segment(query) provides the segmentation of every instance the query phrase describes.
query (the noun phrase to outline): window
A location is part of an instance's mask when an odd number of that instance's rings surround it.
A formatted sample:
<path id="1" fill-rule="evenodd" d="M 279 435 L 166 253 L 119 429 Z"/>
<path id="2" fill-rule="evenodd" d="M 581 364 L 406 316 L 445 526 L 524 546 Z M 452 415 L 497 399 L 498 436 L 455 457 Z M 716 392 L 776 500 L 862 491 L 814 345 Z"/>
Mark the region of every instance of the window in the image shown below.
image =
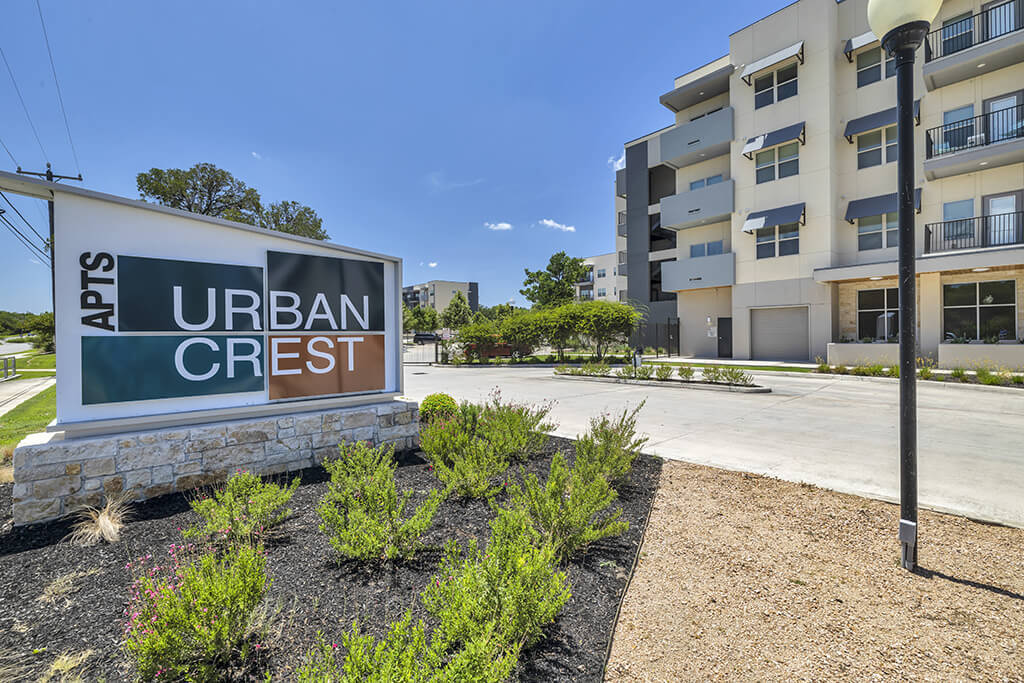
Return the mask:
<path id="1" fill-rule="evenodd" d="M 970 11 L 944 21 L 942 25 L 942 56 L 947 55 L 971 47 L 973 39 L 973 18 Z"/>
<path id="2" fill-rule="evenodd" d="M 697 190 L 723 181 L 723 177 L 720 173 L 706 178 L 690 182 L 689 187 L 690 191 Z"/>
<path id="3" fill-rule="evenodd" d="M 676 231 L 662 228 L 660 222 L 660 214 L 652 214 L 649 221 L 650 227 L 650 232 L 649 251 L 653 252 L 676 248 L 677 240 L 676 242 L 677 235 Z"/>
<path id="4" fill-rule="evenodd" d="M 875 339 L 884 340 L 898 338 L 899 332 L 899 300 L 897 288 L 858 290 L 858 339 Z"/>
<path id="5" fill-rule="evenodd" d="M 598 278 L 602 278 L 606 277 L 606 269 L 601 268 L 603 269 L 597 269 L 596 273 L 596 277 Z"/>
<path id="6" fill-rule="evenodd" d="M 597 296 L 600 297 L 605 297 L 606 295 L 606 289 L 604 288 L 598 288 L 597 291 Z"/>
<path id="7" fill-rule="evenodd" d="M 898 212 L 891 212 L 880 216 L 865 217 L 858 219 L 858 250 L 862 251 L 885 248 L 890 248 L 898 246 Z"/>
<path id="8" fill-rule="evenodd" d="M 714 241 L 707 242 L 707 255 L 718 255 L 724 253 L 724 245 L 723 240 L 718 240 Z"/>
<path id="9" fill-rule="evenodd" d="M 758 184 L 795 175 L 799 173 L 799 142 L 795 141 L 773 149 L 765 150 L 755 154 L 756 180 Z"/>
<path id="10" fill-rule="evenodd" d="M 882 55 L 884 51 L 882 48 L 872 48 L 858 54 L 856 62 L 857 74 L 857 88 L 863 87 L 882 79 Z M 884 77 L 889 78 L 895 75 L 895 61 L 893 57 L 886 57 Z"/>
<path id="11" fill-rule="evenodd" d="M 723 240 L 717 240 L 704 243 L 690 244 L 690 257 L 693 258 L 722 254 L 724 250 Z"/>
<path id="12" fill-rule="evenodd" d="M 797 65 L 795 62 L 787 66 L 757 78 L 754 82 L 755 98 L 755 110 L 796 95 L 798 91 L 797 80 Z"/>
<path id="13" fill-rule="evenodd" d="M 650 261 L 650 301 L 654 302 L 659 301 L 676 301 L 676 296 L 674 292 L 663 292 L 661 287 L 662 283 L 661 270 L 663 263 L 675 261 L 675 257 L 658 261 Z"/>
<path id="14" fill-rule="evenodd" d="M 884 129 L 862 134 L 857 136 L 857 147 L 858 169 L 866 168 L 881 165 L 883 161 L 883 153 L 886 164 L 897 160 L 897 126 L 891 126 Z"/>
<path id="15" fill-rule="evenodd" d="M 974 199 L 969 199 L 952 202 L 948 202 L 943 205 L 943 234 L 942 239 L 946 240 L 963 239 L 973 239 L 975 232 L 974 217 Z"/>
<path id="16" fill-rule="evenodd" d="M 943 286 L 943 326 L 945 339 L 962 338 L 971 340 L 1016 339 L 1016 281 L 1010 280 L 985 282 L 948 284 Z"/>
<path id="17" fill-rule="evenodd" d="M 962 107 L 944 112 L 943 117 L 942 137 L 937 143 L 933 153 L 944 153 L 969 147 L 975 134 L 975 123 L 972 104 Z"/>
<path id="18" fill-rule="evenodd" d="M 798 223 L 791 223 L 773 227 L 760 228 L 756 232 L 756 258 L 760 259 L 797 254 L 799 250 L 799 240 Z"/>

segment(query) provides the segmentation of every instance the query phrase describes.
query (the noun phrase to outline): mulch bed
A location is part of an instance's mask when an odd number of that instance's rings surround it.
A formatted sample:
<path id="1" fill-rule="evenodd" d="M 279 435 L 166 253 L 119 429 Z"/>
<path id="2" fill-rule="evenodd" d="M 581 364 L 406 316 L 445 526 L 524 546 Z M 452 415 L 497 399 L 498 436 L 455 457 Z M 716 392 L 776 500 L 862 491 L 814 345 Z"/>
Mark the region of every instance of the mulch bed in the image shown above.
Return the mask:
<path id="1" fill-rule="evenodd" d="M 124 564 L 145 554 L 164 559 L 170 544 L 182 542 L 180 530 L 199 520 L 179 493 L 135 505 L 135 519 L 125 527 L 119 544 L 79 548 L 61 540 L 69 533 L 68 521 L 11 529 L 2 526 L 10 517 L 11 489 L 10 484 L 0 486 L 0 645 L 0 656 L 31 662 L 36 671 L 44 670 L 58 653 L 92 650 L 85 679 L 131 680 L 132 672 L 121 648 L 123 615 L 131 578 Z M 295 514 L 281 526 L 281 536 L 268 547 L 268 575 L 274 579 L 268 594 L 271 603 L 280 605 L 287 624 L 269 651 L 268 664 L 274 680 L 290 680 L 320 631 L 335 643 L 357 618 L 363 631 L 379 636 L 408 609 L 429 622 L 418 597 L 436 570 L 446 539 L 487 541 L 492 513 L 485 502 L 449 500 L 442 504 L 424 541 L 430 546 L 412 561 L 381 565 L 338 560 L 325 535 L 318 530 L 315 506 L 327 489 L 324 470 L 318 468 L 301 472 L 303 482 L 290 502 Z M 523 654 L 517 674 L 524 681 L 600 681 L 616 612 L 632 566 L 660 476 L 662 460 L 643 455 L 636 460 L 629 478 L 619 489 L 623 517 L 631 526 L 623 536 L 597 543 L 567 566 L 572 596 L 542 641 Z M 415 490 L 414 504 L 439 484 L 417 453 L 406 454 L 396 476 L 400 490 Z M 571 440 L 552 438 L 546 451 L 525 464 L 526 471 L 546 475 L 551 456 L 558 449 L 571 456 L 574 446 Z M 45 588 L 61 575 L 99 570 L 74 580 L 72 593 L 51 603 L 39 600 Z"/>

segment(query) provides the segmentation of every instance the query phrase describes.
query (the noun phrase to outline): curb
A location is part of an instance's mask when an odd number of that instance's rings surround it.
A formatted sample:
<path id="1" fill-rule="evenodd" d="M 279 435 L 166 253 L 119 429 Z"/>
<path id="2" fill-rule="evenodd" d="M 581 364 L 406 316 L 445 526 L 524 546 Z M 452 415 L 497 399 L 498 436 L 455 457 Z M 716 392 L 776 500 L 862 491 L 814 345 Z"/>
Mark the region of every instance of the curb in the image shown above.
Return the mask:
<path id="1" fill-rule="evenodd" d="M 749 374 L 761 376 L 777 376 L 797 378 L 809 378 L 827 380 L 854 381 L 865 381 L 879 383 L 898 383 L 900 378 L 872 376 L 844 375 L 832 373 L 799 373 L 779 371 L 763 371 L 747 370 Z M 1024 390 L 1015 388 L 1011 386 L 987 385 L 970 383 L 963 383 L 949 379 L 942 381 L 924 380 L 918 379 L 916 384 L 921 385 L 941 387 L 952 389 L 965 389 L 977 391 L 992 392 L 1014 391 L 1024 393 Z"/>
<path id="2" fill-rule="evenodd" d="M 698 382 L 689 382 L 681 380 L 639 380 L 610 377 L 602 377 L 563 375 L 553 375 L 554 379 L 574 381 L 586 381 L 660 387 L 667 388 L 671 387 L 710 391 L 722 391 L 736 393 L 760 394 L 771 393 L 771 388 L 760 386 L 745 386 L 721 385 Z"/>

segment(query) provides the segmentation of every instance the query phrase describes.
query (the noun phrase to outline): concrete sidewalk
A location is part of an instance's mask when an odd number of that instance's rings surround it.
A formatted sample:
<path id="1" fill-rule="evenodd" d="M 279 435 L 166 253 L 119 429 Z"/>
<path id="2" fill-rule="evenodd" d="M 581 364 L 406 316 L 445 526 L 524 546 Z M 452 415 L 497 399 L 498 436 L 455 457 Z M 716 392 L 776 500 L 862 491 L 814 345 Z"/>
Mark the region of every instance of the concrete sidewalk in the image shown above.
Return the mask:
<path id="1" fill-rule="evenodd" d="M 894 381 L 862 381 L 858 378 L 759 373 L 757 383 L 772 387 L 771 395 L 694 391 L 681 388 L 558 381 L 549 368 L 495 368 L 461 369 L 423 366 L 406 368 L 405 395 L 418 400 L 435 391 L 445 391 L 458 399 L 483 400 L 492 389 L 499 388 L 504 398 L 537 403 L 554 400 L 552 415 L 560 425 L 556 434 L 572 438 L 587 429 L 589 418 L 607 410 L 616 412 L 647 400 L 638 427 L 651 438 L 647 451 L 666 457 L 722 468 L 757 473 L 889 501 L 899 498 L 899 479 L 897 441 L 898 383 Z M 984 520 L 1024 527 L 1024 446 L 1024 391 L 1014 389 L 974 390 L 942 383 L 921 382 L 918 389 L 920 502 L 923 506 Z"/>
<path id="2" fill-rule="evenodd" d="M 56 384 L 56 379 L 52 377 L 39 377 L 28 379 L 22 379 L 0 382 L 0 419 L 5 414 L 27 400 Z"/>

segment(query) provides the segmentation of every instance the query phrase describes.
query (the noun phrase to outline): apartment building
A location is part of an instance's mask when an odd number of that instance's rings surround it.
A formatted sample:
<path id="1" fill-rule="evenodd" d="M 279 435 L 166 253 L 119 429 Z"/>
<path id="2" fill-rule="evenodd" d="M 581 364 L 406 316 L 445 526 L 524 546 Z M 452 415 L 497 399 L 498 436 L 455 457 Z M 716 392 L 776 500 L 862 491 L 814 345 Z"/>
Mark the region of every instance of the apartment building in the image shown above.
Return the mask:
<path id="1" fill-rule="evenodd" d="M 625 144 L 626 167 L 616 175 L 617 248 L 620 273 L 628 278 L 627 291 L 619 295 L 648 307 L 650 320 L 679 324 L 681 353 L 686 356 L 805 360 L 829 356 L 835 362 L 884 362 L 897 358 L 896 149 L 894 68 L 866 23 L 867 0 L 800 0 L 730 35 L 729 54 L 679 77 L 659 101 L 675 116 L 671 125 Z M 915 83 L 916 231 L 920 351 L 947 366 L 971 358 L 1024 366 L 1024 306 L 1024 126 L 1024 0 L 993 2 L 953 0 L 945 2 L 917 58 Z"/>
<path id="2" fill-rule="evenodd" d="M 475 313 L 479 308 L 479 287 L 477 282 L 463 282 L 432 280 L 425 283 L 407 286 L 403 286 L 403 303 L 410 308 L 423 306 L 432 308 L 439 312 L 443 312 L 457 292 L 461 291 L 468 303 L 471 310 Z"/>
<path id="3" fill-rule="evenodd" d="M 576 297 L 581 300 L 595 300 L 618 301 L 620 288 L 624 288 L 624 278 L 619 276 L 617 254 L 612 253 L 586 257 L 582 260 L 587 267 L 587 273 L 583 280 L 576 284 Z"/>

